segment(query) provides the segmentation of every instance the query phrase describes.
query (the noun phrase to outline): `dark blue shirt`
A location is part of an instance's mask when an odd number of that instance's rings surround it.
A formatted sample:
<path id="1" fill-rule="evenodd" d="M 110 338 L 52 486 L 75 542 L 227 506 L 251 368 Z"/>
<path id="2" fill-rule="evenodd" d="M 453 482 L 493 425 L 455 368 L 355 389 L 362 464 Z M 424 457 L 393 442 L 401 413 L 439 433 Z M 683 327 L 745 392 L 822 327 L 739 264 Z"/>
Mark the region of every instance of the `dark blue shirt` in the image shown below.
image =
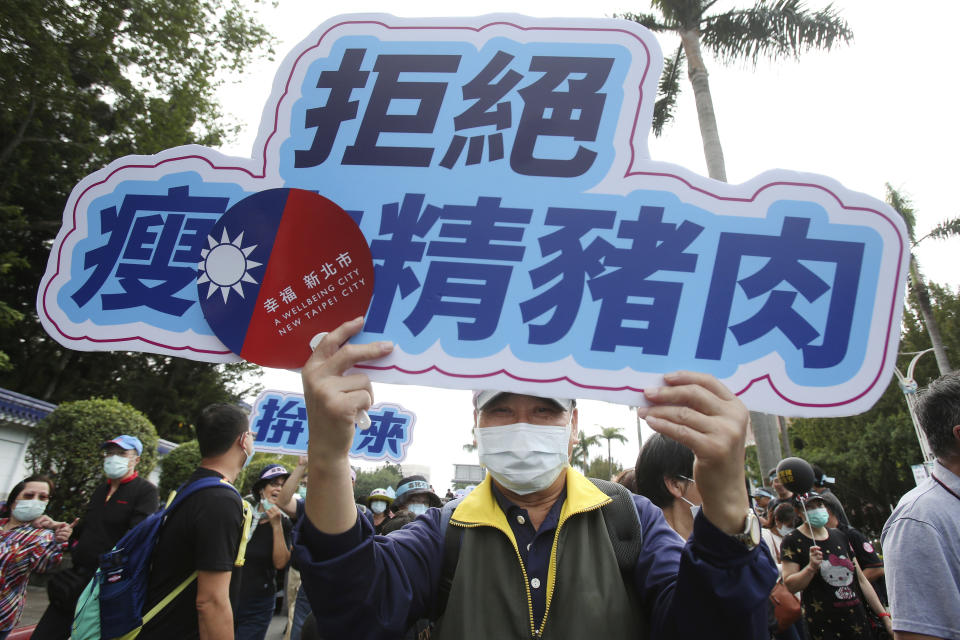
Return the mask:
<path id="1" fill-rule="evenodd" d="M 433 508 L 390 536 L 376 536 L 367 518 L 358 517 L 353 528 L 339 535 L 323 534 L 304 517 L 295 531 L 295 553 L 301 577 L 323 637 L 390 639 L 401 637 L 414 621 L 429 615 L 439 584 L 443 558 L 440 509 Z M 768 597 L 776 580 L 777 571 L 764 544 L 750 550 L 712 525 L 701 513 L 695 518 L 693 535 L 686 543 L 668 525 L 661 511 L 643 496 L 633 496 L 645 537 L 634 574 L 634 585 L 651 626 L 651 638 L 757 640 L 769 638 L 767 629 Z M 564 496 L 556 502 L 537 533 L 533 531 L 525 512 L 494 492 L 512 528 L 531 582 L 537 577 L 542 586 L 530 589 L 535 617 L 541 621 L 545 608 L 546 575 L 550 549 Z"/>
<path id="2" fill-rule="evenodd" d="M 498 504 L 505 515 L 516 540 L 519 552 L 529 580 L 533 611 L 536 628 L 540 629 L 546 608 L 547 577 L 551 550 L 555 532 L 566 495 L 565 487 L 537 531 L 532 525 L 527 511 L 513 504 L 492 484 L 492 492 Z"/>

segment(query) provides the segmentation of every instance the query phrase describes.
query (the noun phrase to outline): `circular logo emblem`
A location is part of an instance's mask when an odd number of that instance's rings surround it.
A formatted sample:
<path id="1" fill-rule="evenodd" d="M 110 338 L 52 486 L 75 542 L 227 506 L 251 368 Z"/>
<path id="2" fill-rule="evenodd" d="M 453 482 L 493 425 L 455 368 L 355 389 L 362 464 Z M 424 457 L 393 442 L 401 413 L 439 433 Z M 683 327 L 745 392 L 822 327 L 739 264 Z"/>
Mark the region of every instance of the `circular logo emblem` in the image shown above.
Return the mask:
<path id="1" fill-rule="evenodd" d="M 204 316 L 218 338 L 236 354 L 261 366 L 299 369 L 310 355 L 310 339 L 366 312 L 372 296 L 374 267 L 368 244 L 352 217 L 331 201 L 307 190 L 282 188 L 262 191 L 241 200 L 229 209 L 212 228 L 198 266 L 198 292 Z"/>

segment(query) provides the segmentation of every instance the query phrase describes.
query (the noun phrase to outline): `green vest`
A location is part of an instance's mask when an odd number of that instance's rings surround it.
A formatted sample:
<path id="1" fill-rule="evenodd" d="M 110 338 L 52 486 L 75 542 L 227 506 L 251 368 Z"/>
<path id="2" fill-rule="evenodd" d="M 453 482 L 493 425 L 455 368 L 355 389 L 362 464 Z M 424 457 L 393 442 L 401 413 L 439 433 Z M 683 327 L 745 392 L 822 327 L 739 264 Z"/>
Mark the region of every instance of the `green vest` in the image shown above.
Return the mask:
<path id="1" fill-rule="evenodd" d="M 489 477 L 460 504 L 451 517 L 450 526 L 464 526 L 457 568 L 444 614 L 440 619 L 432 637 L 439 640 L 454 639 L 501 640 L 516 638 L 572 639 L 591 638 L 635 640 L 642 637 L 642 613 L 632 585 L 626 586 L 619 569 L 601 509 L 610 499 L 579 473 L 567 469 L 567 499 L 562 508 L 551 551 L 548 578 L 539 588 L 547 589 L 546 612 L 540 629 L 534 629 L 529 583 L 512 532 L 489 487 Z"/>

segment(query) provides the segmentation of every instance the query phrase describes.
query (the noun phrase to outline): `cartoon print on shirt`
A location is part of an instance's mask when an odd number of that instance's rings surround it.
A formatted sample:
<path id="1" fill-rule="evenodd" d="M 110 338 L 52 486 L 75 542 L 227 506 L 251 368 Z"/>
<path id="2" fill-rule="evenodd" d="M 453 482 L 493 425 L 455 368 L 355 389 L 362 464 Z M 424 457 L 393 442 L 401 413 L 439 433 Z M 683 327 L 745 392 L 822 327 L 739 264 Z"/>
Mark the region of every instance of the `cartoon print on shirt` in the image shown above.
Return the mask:
<path id="1" fill-rule="evenodd" d="M 855 567 L 851 560 L 841 555 L 830 554 L 821 564 L 820 569 L 821 576 L 825 582 L 832 586 L 838 587 L 836 594 L 837 600 L 849 600 L 856 599 L 856 593 L 849 587 L 852 583 L 855 572 Z"/>

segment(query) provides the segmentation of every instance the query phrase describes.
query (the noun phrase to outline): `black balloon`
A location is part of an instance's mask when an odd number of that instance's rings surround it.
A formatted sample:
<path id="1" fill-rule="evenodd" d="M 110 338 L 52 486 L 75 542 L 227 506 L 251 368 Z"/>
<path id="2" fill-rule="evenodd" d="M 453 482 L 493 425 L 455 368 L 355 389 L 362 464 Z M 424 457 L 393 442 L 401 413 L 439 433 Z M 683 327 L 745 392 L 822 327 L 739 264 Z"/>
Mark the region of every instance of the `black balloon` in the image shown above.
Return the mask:
<path id="1" fill-rule="evenodd" d="M 814 473 L 810 464 L 802 458 L 796 457 L 782 459 L 777 466 L 777 475 L 780 481 L 787 489 L 796 494 L 802 494 L 811 490 L 814 483 Z"/>

